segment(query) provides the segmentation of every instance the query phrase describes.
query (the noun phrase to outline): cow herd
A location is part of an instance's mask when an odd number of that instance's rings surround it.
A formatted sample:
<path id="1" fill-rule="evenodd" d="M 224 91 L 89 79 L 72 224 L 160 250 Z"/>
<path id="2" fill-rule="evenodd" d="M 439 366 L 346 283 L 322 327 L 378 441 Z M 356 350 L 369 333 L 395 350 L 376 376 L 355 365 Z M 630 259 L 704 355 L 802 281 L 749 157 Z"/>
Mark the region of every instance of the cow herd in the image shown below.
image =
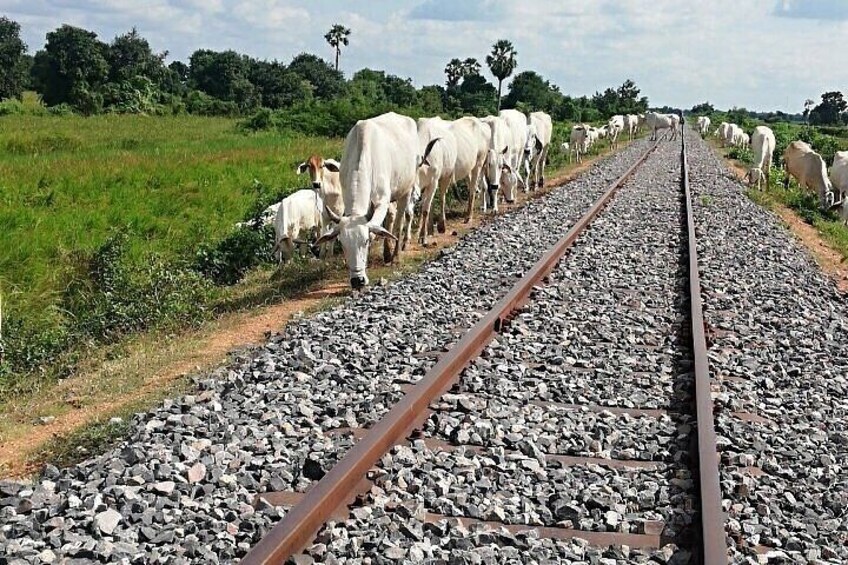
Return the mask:
<path id="1" fill-rule="evenodd" d="M 799 186 L 815 193 L 823 210 L 838 208 L 843 221 L 848 222 L 848 201 L 844 198 L 848 192 L 848 151 L 836 152 L 829 175 L 824 158 L 804 141 L 797 140 L 788 144 L 783 154 L 783 160 L 785 171 L 784 184 L 787 188 L 790 177 L 795 178 Z M 744 180 L 760 189 L 764 180 L 769 184 L 776 141 L 773 131 L 767 126 L 756 126 L 750 136 L 740 127 L 733 123 L 722 122 L 713 132 L 722 147 L 732 146 L 752 149 L 753 163 Z M 702 136 L 707 136 L 710 126 L 710 117 L 703 116 L 698 118 L 698 129 Z"/>
<path id="2" fill-rule="evenodd" d="M 451 121 L 437 117 L 414 119 L 392 112 L 357 122 L 346 137 L 341 160 L 337 161 L 314 155 L 297 167 L 298 174 L 309 174 L 313 187 L 298 191 L 265 210 L 256 221 L 260 225 L 274 224 L 275 238 L 274 254 L 281 260 L 292 256 L 300 234 L 316 231 L 322 234 L 315 243 L 325 255 L 331 254 L 334 240 L 341 242 L 353 289 L 368 285 L 366 270 L 370 242 L 377 237 L 384 240 L 383 255 L 387 263 L 396 260 L 411 238 L 416 203 L 420 200 L 418 241 L 425 246 L 433 228 L 431 206 L 438 191 L 441 202 L 441 216 L 437 222 L 439 231 L 445 232 L 446 196 L 450 185 L 464 181 L 469 188 L 466 221 L 473 220 L 478 192 L 483 212 L 497 211 L 500 197 L 508 203 L 514 202 L 519 188 L 527 192 L 545 184 L 544 169 L 553 131 L 552 118 L 544 112 L 534 112 L 528 115 L 516 110 L 503 110 L 497 115 L 483 118 L 465 117 Z"/>

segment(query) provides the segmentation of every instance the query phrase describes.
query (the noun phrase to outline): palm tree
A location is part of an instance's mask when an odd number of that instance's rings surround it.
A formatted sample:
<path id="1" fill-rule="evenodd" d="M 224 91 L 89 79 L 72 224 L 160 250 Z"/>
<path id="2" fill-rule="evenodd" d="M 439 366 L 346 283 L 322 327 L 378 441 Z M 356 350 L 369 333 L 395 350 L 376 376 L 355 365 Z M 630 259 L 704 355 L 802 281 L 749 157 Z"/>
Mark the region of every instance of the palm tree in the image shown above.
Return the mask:
<path id="1" fill-rule="evenodd" d="M 463 73 L 463 78 L 471 75 L 479 74 L 481 69 L 481 65 L 476 58 L 466 58 L 462 63 Z"/>
<path id="2" fill-rule="evenodd" d="M 339 59 L 342 45 L 348 46 L 349 42 L 348 37 L 351 32 L 351 30 L 339 24 L 334 24 L 328 33 L 324 37 L 325 39 L 335 51 L 335 70 L 339 71 Z"/>
<path id="3" fill-rule="evenodd" d="M 447 79 L 446 81 L 447 89 L 451 90 L 457 87 L 464 74 L 464 70 L 463 63 L 457 58 L 453 58 L 446 66 L 444 70 Z"/>
<path id="4" fill-rule="evenodd" d="M 491 54 L 487 55 L 486 62 L 493 75 L 498 79 L 498 111 L 500 110 L 503 81 L 512 74 L 517 65 L 517 53 L 512 43 L 507 40 L 498 40 L 493 46 Z"/>
<path id="5" fill-rule="evenodd" d="M 804 108 L 803 115 L 805 119 L 807 124 L 809 124 L 809 115 L 811 110 L 815 104 L 815 101 L 811 99 L 806 99 L 804 103 Z"/>

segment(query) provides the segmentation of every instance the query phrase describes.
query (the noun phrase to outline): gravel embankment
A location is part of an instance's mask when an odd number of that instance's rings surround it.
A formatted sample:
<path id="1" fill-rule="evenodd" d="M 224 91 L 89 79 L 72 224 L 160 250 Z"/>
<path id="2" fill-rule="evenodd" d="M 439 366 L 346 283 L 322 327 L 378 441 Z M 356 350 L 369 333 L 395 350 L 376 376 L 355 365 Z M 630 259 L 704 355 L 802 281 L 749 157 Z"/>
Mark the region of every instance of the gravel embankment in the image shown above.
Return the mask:
<path id="1" fill-rule="evenodd" d="M 710 353 L 711 370 L 719 379 L 717 430 L 721 449 L 721 482 L 729 518 L 725 527 L 733 545 L 734 563 L 758 563 L 757 553 L 769 563 L 848 563 L 848 303 L 803 247 L 786 230 L 777 217 L 750 201 L 709 147 L 690 132 L 691 183 L 694 193 L 706 321 L 712 338 Z M 733 411 L 752 412 L 770 421 L 763 423 L 745 422 L 729 415 Z M 752 466 L 763 473 L 745 471 Z"/>
<path id="2" fill-rule="evenodd" d="M 292 324 L 262 347 L 238 355 L 229 366 L 203 379 L 196 394 L 165 402 L 159 409 L 135 417 L 133 432 L 122 446 L 69 469 L 48 468 L 35 484 L 0 483 L 0 556 L 8 562 L 56 562 L 62 558 L 153 563 L 228 562 L 243 554 L 283 514 L 283 510 L 255 510 L 251 504 L 258 491 L 304 490 L 349 448 L 352 441 L 324 432 L 342 426 L 364 426 L 377 420 L 401 394 L 401 385 L 418 380 L 433 363 L 433 358 L 478 319 L 590 205 L 598 195 L 644 151 L 648 143 L 641 140 L 602 162 L 564 188 L 494 221 L 462 239 L 455 248 L 411 277 L 348 300 L 335 309 Z"/>
<path id="3" fill-rule="evenodd" d="M 424 429 L 426 436 L 456 444 L 483 448 L 448 450 L 430 448 L 422 441 L 394 448 L 374 474 L 368 504 L 353 511 L 352 519 L 326 527 L 308 555 L 325 562 L 389 562 L 376 556 L 410 560 L 443 559 L 459 563 L 570 562 L 595 563 L 690 563 L 697 488 L 691 475 L 690 436 L 695 427 L 689 415 L 691 382 L 684 272 L 680 266 L 682 248 L 679 143 L 666 143 L 645 163 L 552 274 L 550 286 L 541 289 L 527 307 L 464 374 L 460 385 L 438 402 Z M 660 551 L 591 547 L 581 540 L 559 541 L 497 531 L 467 530 L 455 522 L 425 523 L 425 512 L 513 524 L 555 526 L 595 532 L 648 533 L 661 530 L 666 544 Z M 557 454 L 657 462 L 654 469 L 617 469 L 602 465 L 567 465 L 555 460 Z M 538 405 L 538 401 L 662 410 L 657 416 L 632 416 L 594 409 Z"/>

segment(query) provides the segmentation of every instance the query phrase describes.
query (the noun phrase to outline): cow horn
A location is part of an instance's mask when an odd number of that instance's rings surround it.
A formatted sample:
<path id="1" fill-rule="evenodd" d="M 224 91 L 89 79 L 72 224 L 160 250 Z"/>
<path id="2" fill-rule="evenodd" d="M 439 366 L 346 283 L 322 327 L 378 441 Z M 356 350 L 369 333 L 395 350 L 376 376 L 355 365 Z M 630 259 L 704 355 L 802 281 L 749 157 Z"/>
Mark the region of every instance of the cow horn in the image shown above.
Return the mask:
<path id="1" fill-rule="evenodd" d="M 337 214 L 328 206 L 327 206 L 325 202 L 324 207 L 324 209 L 331 221 L 335 223 L 339 223 L 341 219 L 341 217 Z"/>

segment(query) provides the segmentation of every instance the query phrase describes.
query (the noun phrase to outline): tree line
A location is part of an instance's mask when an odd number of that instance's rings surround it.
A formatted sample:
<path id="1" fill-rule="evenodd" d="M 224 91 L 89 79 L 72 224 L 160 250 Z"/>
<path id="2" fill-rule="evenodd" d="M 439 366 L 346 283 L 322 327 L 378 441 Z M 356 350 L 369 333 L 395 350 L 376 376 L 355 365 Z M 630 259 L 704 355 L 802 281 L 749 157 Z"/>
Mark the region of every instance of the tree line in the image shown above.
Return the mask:
<path id="1" fill-rule="evenodd" d="M 168 53 L 156 53 L 135 28 L 106 43 L 92 31 L 64 24 L 46 35 L 45 45 L 32 56 L 20 36 L 20 24 L 0 16 L 0 99 L 19 97 L 24 90 L 35 90 L 49 108 L 89 115 L 105 112 L 158 114 L 185 113 L 204 115 L 252 116 L 254 126 L 273 121 L 282 126 L 327 135 L 343 134 L 353 121 L 391 109 L 414 115 L 484 115 L 496 113 L 501 107 L 546 111 L 559 121 L 598 121 L 614 114 L 645 112 L 649 103 L 631 80 L 590 96 L 573 97 L 562 93 L 559 87 L 530 69 L 512 75 L 518 66 L 518 53 L 507 39 L 496 42 L 484 60 L 498 86 L 484 76 L 482 65 L 476 58 L 452 59 L 445 67 L 445 84 L 416 87 L 411 80 L 378 70 L 360 69 L 348 80 L 339 69 L 340 51 L 350 43 L 351 30 L 336 23 L 324 37 L 335 54 L 335 66 L 315 54 L 300 53 L 287 62 L 262 60 L 232 51 L 197 50 L 185 61 L 166 62 Z M 503 84 L 510 76 L 512 80 L 504 95 Z"/>

